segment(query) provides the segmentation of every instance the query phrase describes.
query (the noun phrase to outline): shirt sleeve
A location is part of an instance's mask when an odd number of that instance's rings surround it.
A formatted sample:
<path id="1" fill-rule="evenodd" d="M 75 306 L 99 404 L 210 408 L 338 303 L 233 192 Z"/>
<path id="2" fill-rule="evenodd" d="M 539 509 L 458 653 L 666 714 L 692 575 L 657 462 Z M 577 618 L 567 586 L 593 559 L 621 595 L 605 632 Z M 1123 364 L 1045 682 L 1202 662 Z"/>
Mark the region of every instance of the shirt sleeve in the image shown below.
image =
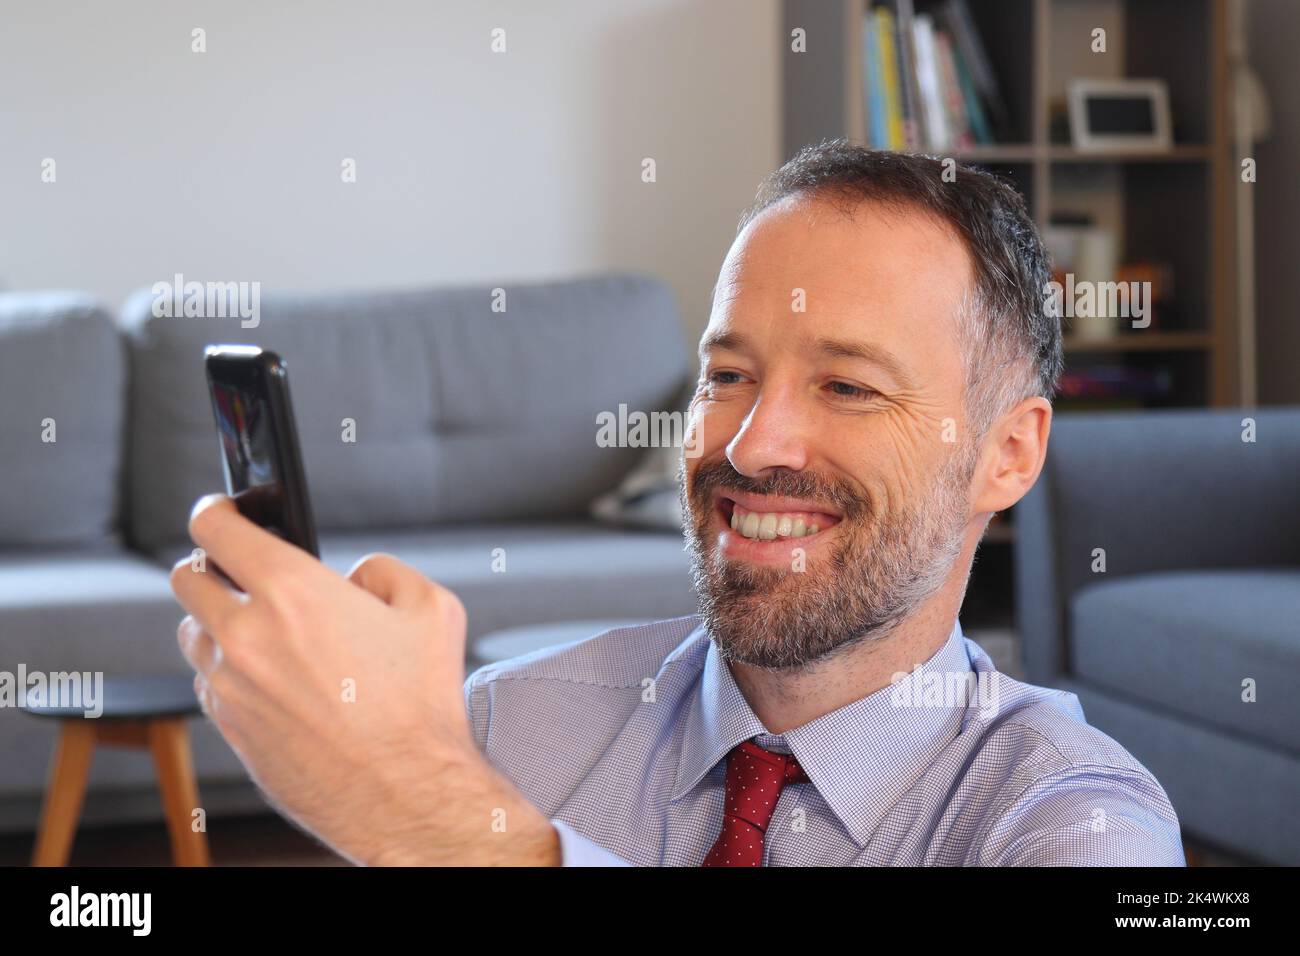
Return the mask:
<path id="1" fill-rule="evenodd" d="M 487 742 L 487 702 L 484 695 L 479 693 L 479 687 L 475 681 L 482 668 L 468 675 L 464 685 L 465 702 L 467 714 L 476 743 L 481 751 L 485 751 Z"/>
<path id="2" fill-rule="evenodd" d="M 1186 865 L 1178 819 L 1163 789 L 1152 776 L 1121 768 L 1097 766 L 1068 768 L 1040 779 L 1025 791 L 991 829 L 980 856 L 981 864 L 1001 866 L 1089 866 L 1180 867 Z"/>
<path id="3" fill-rule="evenodd" d="M 550 821 L 560 835 L 562 860 L 561 865 L 567 867 L 594 867 L 631 866 L 632 864 L 600 846 L 579 833 L 567 824 L 557 818 Z"/>

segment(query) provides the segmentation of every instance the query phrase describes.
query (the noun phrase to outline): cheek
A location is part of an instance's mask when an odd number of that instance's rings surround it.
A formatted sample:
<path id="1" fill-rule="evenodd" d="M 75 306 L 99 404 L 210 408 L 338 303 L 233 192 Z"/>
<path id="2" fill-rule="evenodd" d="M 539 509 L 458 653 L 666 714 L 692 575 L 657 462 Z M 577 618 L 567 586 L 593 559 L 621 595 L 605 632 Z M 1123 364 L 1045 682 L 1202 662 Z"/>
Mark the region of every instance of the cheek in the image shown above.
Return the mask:
<path id="1" fill-rule="evenodd" d="M 914 498 L 925 491 L 929 477 L 940 463 L 939 430 L 908 416 L 886 413 L 869 419 L 851 432 L 842 432 L 844 440 L 834 454 L 833 464 L 854 479 L 869 495 L 873 509 L 888 514 L 892 505 Z"/>
<path id="2" fill-rule="evenodd" d="M 698 402 L 691 407 L 686 440 L 688 452 L 687 473 L 693 472 L 691 457 L 697 463 L 701 460 L 710 460 L 725 452 L 726 448 L 739 431 L 744 419 L 744 412 L 737 403 L 713 404 Z"/>

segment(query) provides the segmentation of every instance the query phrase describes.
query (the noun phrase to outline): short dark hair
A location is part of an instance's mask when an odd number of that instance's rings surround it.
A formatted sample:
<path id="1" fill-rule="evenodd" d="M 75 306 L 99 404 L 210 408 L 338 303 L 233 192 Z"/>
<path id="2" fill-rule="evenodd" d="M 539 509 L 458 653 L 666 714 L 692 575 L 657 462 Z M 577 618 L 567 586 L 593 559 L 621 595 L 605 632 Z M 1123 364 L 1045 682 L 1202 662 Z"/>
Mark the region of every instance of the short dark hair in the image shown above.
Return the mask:
<path id="1" fill-rule="evenodd" d="M 994 175 L 975 166 L 959 164 L 946 167 L 943 158 L 872 149 L 839 138 L 806 147 L 763 181 L 753 204 L 741 217 L 738 234 L 765 209 L 791 195 L 826 201 L 849 216 L 864 202 L 927 212 L 958 233 L 974 263 L 975 286 L 967 300 L 966 317 L 957 317 L 965 359 L 967 412 L 976 439 L 981 439 L 995 418 L 1025 398 L 1037 395 L 1053 400 L 1063 367 L 1061 325 L 1058 311 L 1049 307 L 1050 258 L 1018 191 Z"/>

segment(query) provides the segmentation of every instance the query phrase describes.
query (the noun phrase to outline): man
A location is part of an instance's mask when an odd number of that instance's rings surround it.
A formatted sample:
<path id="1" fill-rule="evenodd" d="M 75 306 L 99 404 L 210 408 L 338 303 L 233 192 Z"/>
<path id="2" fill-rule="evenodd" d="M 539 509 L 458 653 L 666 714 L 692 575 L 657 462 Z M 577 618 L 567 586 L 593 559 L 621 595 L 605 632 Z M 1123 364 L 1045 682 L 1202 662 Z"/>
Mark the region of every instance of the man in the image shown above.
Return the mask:
<path id="1" fill-rule="evenodd" d="M 990 517 L 1017 502 L 1037 479 L 1047 450 L 1052 396 L 1062 366 L 1059 318 L 1044 306 L 1048 259 L 1017 194 L 988 175 L 962 166 L 948 183 L 940 161 L 866 150 L 837 141 L 803 151 L 765 182 L 722 267 L 701 359 L 681 498 L 702 614 L 604 634 L 551 651 L 479 670 L 460 690 L 466 618 L 456 597 L 386 555 L 364 559 L 346 580 L 239 518 L 224 498 L 199 503 L 190 533 L 248 594 L 178 564 L 172 586 L 190 613 L 178 633 L 206 709 L 263 788 L 294 820 L 358 862 L 698 865 L 923 864 L 950 865 L 1183 865 L 1177 817 L 1157 780 L 1116 742 L 1086 724 L 1075 696 L 1021 684 L 998 673 L 957 622 L 975 550 Z M 339 684 L 346 680 L 379 701 L 339 717 Z"/>

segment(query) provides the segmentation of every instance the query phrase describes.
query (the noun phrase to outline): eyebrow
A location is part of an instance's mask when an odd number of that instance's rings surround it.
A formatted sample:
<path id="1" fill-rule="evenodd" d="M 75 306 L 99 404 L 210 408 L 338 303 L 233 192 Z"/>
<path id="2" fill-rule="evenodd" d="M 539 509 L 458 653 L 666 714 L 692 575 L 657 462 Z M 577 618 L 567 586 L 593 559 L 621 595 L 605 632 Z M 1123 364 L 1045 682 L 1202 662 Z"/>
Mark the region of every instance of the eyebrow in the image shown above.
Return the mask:
<path id="1" fill-rule="evenodd" d="M 813 342 L 814 350 L 828 357 L 852 359 L 871 363 L 890 373 L 904 388 L 915 389 L 915 379 L 902 362 L 892 353 L 883 347 L 871 343 L 823 338 Z M 743 335 L 732 331 L 716 331 L 705 335 L 699 349 L 701 357 L 716 349 L 742 352 L 747 351 L 748 342 Z"/>
<path id="2" fill-rule="evenodd" d="M 815 344 L 817 350 L 828 357 L 853 359 L 869 362 L 886 370 L 903 386 L 909 389 L 914 388 L 914 380 L 900 359 L 883 347 L 870 343 L 828 339 L 819 339 Z"/>
<path id="3" fill-rule="evenodd" d="M 706 334 L 701 341 L 699 347 L 699 353 L 701 357 L 714 350 L 745 351 L 746 341 L 744 337 L 734 332 L 727 332 L 715 331 Z"/>

